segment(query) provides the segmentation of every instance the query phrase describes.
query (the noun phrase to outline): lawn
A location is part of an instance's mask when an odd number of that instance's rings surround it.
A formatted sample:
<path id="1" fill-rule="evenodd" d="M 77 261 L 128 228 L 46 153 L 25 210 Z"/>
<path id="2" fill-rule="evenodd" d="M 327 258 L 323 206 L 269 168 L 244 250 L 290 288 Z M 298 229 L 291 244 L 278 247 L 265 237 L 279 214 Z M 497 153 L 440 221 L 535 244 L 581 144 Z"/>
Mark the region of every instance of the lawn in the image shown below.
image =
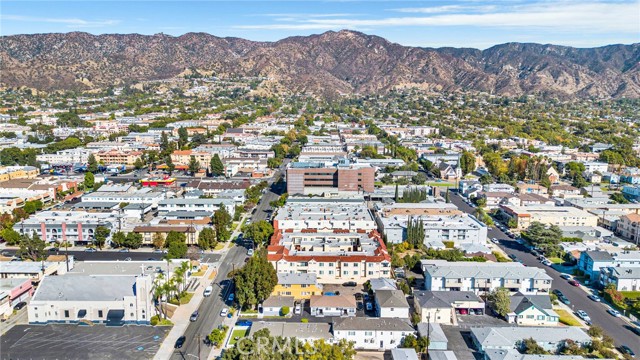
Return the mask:
<path id="1" fill-rule="evenodd" d="M 567 311 L 562 309 L 554 309 L 555 312 L 559 315 L 560 319 L 559 321 L 563 324 L 570 326 L 581 326 L 581 323 L 571 314 Z"/>
<path id="2" fill-rule="evenodd" d="M 426 185 L 440 187 L 453 187 L 455 184 L 447 182 L 427 182 Z"/>
<path id="3" fill-rule="evenodd" d="M 640 299 L 640 291 L 621 291 L 621 292 L 627 300 L 628 299 Z"/>
<path id="4" fill-rule="evenodd" d="M 549 257 L 548 260 L 550 261 L 554 264 L 559 264 L 563 263 L 563 260 L 557 257 Z"/>
<path id="5" fill-rule="evenodd" d="M 234 345 L 238 340 L 243 338 L 246 337 L 249 331 L 249 329 L 244 329 L 240 330 L 234 330 L 231 335 L 231 337 L 229 341 L 229 345 Z"/>
<path id="6" fill-rule="evenodd" d="M 219 242 L 215 247 L 214 250 L 222 250 L 222 248 L 227 244 L 223 242 Z"/>
<path id="7" fill-rule="evenodd" d="M 185 294 L 184 295 L 180 297 L 180 305 L 188 304 L 191 300 L 194 295 L 194 293 L 190 292 L 185 292 Z"/>

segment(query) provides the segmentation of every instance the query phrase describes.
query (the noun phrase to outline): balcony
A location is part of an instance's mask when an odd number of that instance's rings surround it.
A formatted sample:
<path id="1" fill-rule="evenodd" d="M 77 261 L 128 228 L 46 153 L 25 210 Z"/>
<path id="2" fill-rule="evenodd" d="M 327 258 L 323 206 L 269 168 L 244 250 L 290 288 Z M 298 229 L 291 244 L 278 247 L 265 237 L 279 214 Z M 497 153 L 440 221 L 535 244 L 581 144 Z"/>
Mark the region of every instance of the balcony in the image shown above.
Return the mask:
<path id="1" fill-rule="evenodd" d="M 449 288 L 453 287 L 454 288 L 458 288 L 462 286 L 462 279 L 446 279 L 445 282 L 445 287 Z"/>
<path id="2" fill-rule="evenodd" d="M 521 282 L 518 278 L 518 280 L 512 280 L 514 279 L 508 280 L 505 279 L 504 282 L 504 287 L 509 288 L 519 288 L 521 284 Z"/>

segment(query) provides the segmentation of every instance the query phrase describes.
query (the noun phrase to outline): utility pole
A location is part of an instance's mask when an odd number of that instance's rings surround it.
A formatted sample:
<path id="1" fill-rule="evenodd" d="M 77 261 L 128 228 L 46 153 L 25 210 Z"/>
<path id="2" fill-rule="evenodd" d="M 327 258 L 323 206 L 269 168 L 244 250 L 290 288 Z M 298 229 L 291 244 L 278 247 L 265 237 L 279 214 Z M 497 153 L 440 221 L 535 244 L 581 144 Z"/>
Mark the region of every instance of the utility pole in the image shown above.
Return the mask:
<path id="1" fill-rule="evenodd" d="M 429 352 L 430 334 L 430 313 L 428 313 L 427 316 L 427 345 L 425 351 L 427 356 L 427 360 L 429 357 Z"/>

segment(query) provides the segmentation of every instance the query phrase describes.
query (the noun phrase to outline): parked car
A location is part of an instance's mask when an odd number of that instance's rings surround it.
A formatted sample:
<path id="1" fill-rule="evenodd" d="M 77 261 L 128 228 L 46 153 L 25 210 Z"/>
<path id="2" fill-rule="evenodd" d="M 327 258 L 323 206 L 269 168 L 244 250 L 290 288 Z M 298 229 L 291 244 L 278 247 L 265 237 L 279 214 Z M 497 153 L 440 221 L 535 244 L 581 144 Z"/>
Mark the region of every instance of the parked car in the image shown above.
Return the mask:
<path id="1" fill-rule="evenodd" d="M 301 304 L 297 303 L 296 303 L 294 307 L 294 314 L 299 315 L 301 314 Z"/>
<path id="2" fill-rule="evenodd" d="M 568 280 L 572 279 L 571 275 L 563 273 L 563 274 L 560 275 L 560 278 L 567 280 Z"/>
<path id="3" fill-rule="evenodd" d="M 129 249 L 127 248 L 122 248 L 124 249 L 120 249 L 119 252 L 129 252 Z"/>
<path id="4" fill-rule="evenodd" d="M 544 259 L 546 260 L 542 261 L 542 264 L 546 266 L 551 266 L 553 264 L 550 260 Z"/>
<path id="5" fill-rule="evenodd" d="M 571 303 L 570 301 L 566 296 L 562 295 L 563 296 L 558 296 L 558 300 L 567 305 L 570 305 Z"/>
<path id="6" fill-rule="evenodd" d="M 131 257 L 128 257 L 123 260 L 125 261 L 132 261 Z"/>
<path id="7" fill-rule="evenodd" d="M 176 341 L 174 347 L 174 348 L 178 349 L 182 348 L 186 340 L 186 337 L 184 336 L 180 336 Z"/>
<path id="8" fill-rule="evenodd" d="M 517 258 L 518 257 L 514 254 L 509 254 L 508 257 L 513 260 L 515 261 Z"/>
<path id="9" fill-rule="evenodd" d="M 197 321 L 197 320 L 199 316 L 199 314 L 198 310 L 197 310 L 193 312 L 190 317 L 190 321 L 193 322 Z"/>
<path id="10" fill-rule="evenodd" d="M 229 313 L 229 309 L 227 308 L 223 308 L 220 313 L 220 316 L 226 317 Z"/>
<path id="11" fill-rule="evenodd" d="M 88 252 L 96 252 L 98 251 L 94 248 L 87 248 L 83 251 Z"/>
<path id="12" fill-rule="evenodd" d="M 589 295 L 588 298 L 593 301 L 597 302 L 601 302 L 601 298 L 600 300 L 599 296 L 595 295 Z"/>
<path id="13" fill-rule="evenodd" d="M 494 238 L 491 238 L 491 242 L 498 244 L 499 243 L 498 239 Z"/>
<path id="14" fill-rule="evenodd" d="M 363 297 L 363 294 L 361 293 L 356 293 L 355 295 L 355 299 L 358 301 L 362 301 Z"/>
<path id="15" fill-rule="evenodd" d="M 248 257 L 249 256 L 253 256 L 254 255 L 254 251 L 253 249 L 249 249 L 247 252 Z"/>
<path id="16" fill-rule="evenodd" d="M 587 322 L 591 322 L 591 320 L 587 313 L 586 312 L 582 310 L 578 310 L 577 312 L 576 310 L 576 315 L 584 321 Z"/>
<path id="17" fill-rule="evenodd" d="M 23 301 L 18 303 L 14 306 L 14 310 L 20 310 L 26 306 L 27 304 L 27 303 Z"/>
<path id="18" fill-rule="evenodd" d="M 633 358 L 635 358 L 635 354 L 632 349 L 625 345 L 624 345 L 620 347 L 620 351 L 624 354 L 626 354 Z"/>
<path id="19" fill-rule="evenodd" d="M 458 313 L 461 315 L 466 315 L 468 314 L 468 310 L 466 309 L 458 309 Z"/>
<path id="20" fill-rule="evenodd" d="M 212 343 L 208 336 L 205 336 L 203 341 L 206 346 L 212 346 Z"/>
<path id="21" fill-rule="evenodd" d="M 353 281 L 348 281 L 350 282 L 346 282 L 342 284 L 343 286 L 348 287 L 356 287 L 357 285 L 357 283 Z"/>
<path id="22" fill-rule="evenodd" d="M 616 317 L 620 317 L 621 315 L 622 314 L 618 311 L 614 309 L 610 309 L 612 308 L 608 309 L 607 308 L 607 313 L 608 313 L 613 316 Z"/>
<path id="23" fill-rule="evenodd" d="M 576 280 L 572 280 L 568 282 L 570 283 L 569 284 L 573 286 L 578 287 L 580 286 L 580 283 Z"/>
<path id="24" fill-rule="evenodd" d="M 207 297 L 211 295 L 213 288 L 212 286 L 207 286 L 204 291 L 203 294 L 204 297 Z"/>

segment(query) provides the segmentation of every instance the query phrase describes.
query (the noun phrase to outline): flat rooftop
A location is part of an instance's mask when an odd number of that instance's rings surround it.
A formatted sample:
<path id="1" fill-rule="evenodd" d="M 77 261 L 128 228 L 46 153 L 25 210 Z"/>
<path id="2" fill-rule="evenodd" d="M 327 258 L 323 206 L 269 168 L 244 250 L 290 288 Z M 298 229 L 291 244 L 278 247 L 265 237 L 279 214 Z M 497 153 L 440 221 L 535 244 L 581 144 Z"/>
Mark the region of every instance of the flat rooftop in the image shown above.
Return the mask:
<path id="1" fill-rule="evenodd" d="M 121 300 L 126 296 L 135 296 L 135 289 L 136 276 L 126 275 L 121 276 L 105 275 L 86 275 L 84 276 L 46 276 L 42 279 L 38 288 L 35 293 L 32 301 L 116 301 Z"/>

